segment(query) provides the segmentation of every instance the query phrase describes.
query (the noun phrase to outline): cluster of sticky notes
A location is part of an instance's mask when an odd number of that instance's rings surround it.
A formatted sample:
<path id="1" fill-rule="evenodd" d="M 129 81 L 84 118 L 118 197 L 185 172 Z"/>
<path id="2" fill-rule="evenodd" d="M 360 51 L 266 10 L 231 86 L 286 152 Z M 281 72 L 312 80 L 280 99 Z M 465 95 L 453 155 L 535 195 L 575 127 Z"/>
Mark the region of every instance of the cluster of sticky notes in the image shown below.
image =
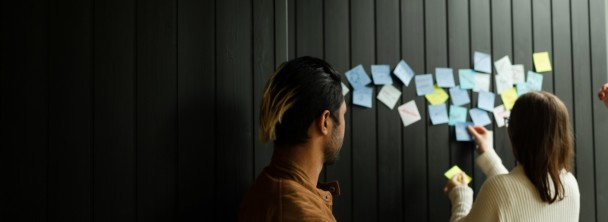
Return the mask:
<path id="1" fill-rule="evenodd" d="M 453 167 L 444 173 L 447 179 L 451 180 L 455 175 L 460 173 L 463 172 L 463 173 L 465 172 L 456 165 L 453 166 Z M 465 177 L 466 181 L 464 181 L 468 184 L 472 181 L 472 177 L 471 177 L 465 173 Z"/>
<path id="2" fill-rule="evenodd" d="M 438 67 L 434 69 L 434 73 L 416 74 L 410 66 L 403 60 L 399 61 L 392 71 L 390 64 L 374 64 L 369 66 L 371 73 L 371 78 L 363 65 L 359 64 L 345 73 L 346 77 L 352 88 L 352 102 L 356 105 L 369 108 L 373 107 L 374 90 L 379 89 L 376 99 L 392 110 L 397 105 L 403 93 L 399 87 L 394 86 L 393 75 L 408 88 L 413 79 L 417 96 L 424 96 L 428 102 L 427 109 L 430 121 L 433 125 L 446 124 L 455 127 L 456 141 L 473 141 L 467 130 L 467 126 L 473 125 L 486 126 L 492 124 L 492 117 L 487 113 L 492 113 L 498 127 L 507 125 L 506 120 L 518 97 L 528 92 L 542 90 L 543 76 L 540 72 L 547 72 L 552 70 L 548 52 L 533 53 L 533 58 L 535 70 L 526 72 L 523 64 L 512 64 L 510 57 L 506 55 L 493 62 L 491 54 L 475 51 L 473 55 L 473 67 L 457 70 L 447 67 Z M 422 116 L 415 101 L 411 100 L 398 106 L 397 110 L 405 127 L 421 120 Z M 472 102 L 469 90 L 477 93 L 477 103 L 471 108 L 462 107 Z M 347 95 L 350 91 L 349 87 L 342 82 L 342 95 Z M 502 103 L 495 107 L 497 97 L 501 99 Z M 495 92 L 492 91 L 492 80 L 495 85 Z M 492 76 L 493 67 L 496 71 L 496 75 Z"/>

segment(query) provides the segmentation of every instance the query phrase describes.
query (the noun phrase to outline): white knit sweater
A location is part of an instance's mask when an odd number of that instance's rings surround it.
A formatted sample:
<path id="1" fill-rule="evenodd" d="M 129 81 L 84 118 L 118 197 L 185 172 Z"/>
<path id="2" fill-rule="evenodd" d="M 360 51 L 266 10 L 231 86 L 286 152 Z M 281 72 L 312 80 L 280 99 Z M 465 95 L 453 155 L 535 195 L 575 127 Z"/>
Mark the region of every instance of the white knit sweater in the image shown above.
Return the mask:
<path id="1" fill-rule="evenodd" d="M 448 194 L 452 204 L 452 215 L 450 221 L 553 221 L 578 221 L 580 206 L 580 195 L 576 179 L 572 174 L 564 170 L 560 177 L 565 189 L 565 199 L 549 204 L 542 201 L 537 190 L 525 174 L 523 167 L 519 165 L 508 173 L 494 149 L 490 149 L 476 159 L 477 163 L 488 178 L 482 186 L 474 204 L 473 201 L 473 190 L 467 186 L 457 186 Z"/>

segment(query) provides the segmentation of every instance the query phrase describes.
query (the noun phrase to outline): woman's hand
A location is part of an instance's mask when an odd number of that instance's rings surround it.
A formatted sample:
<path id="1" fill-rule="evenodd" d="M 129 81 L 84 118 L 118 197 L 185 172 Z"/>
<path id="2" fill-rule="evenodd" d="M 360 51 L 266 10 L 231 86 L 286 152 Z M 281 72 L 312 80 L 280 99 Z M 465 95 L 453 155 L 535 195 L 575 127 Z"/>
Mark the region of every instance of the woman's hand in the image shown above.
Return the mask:
<path id="1" fill-rule="evenodd" d="M 602 86 L 603 87 L 599 90 L 598 94 L 598 98 L 603 101 L 606 107 L 608 108 L 608 83 L 607 83 Z"/>
<path id="2" fill-rule="evenodd" d="M 483 154 L 486 150 L 491 149 L 489 142 L 490 140 L 490 135 L 485 127 L 481 126 L 468 126 L 468 130 L 474 139 L 478 147 L 477 151 L 479 155 Z"/>
<path id="3" fill-rule="evenodd" d="M 444 188 L 444 193 L 449 196 L 449 193 L 457 186 L 467 186 L 467 185 L 464 172 L 460 172 L 453 176 L 452 179 L 450 179 Z"/>

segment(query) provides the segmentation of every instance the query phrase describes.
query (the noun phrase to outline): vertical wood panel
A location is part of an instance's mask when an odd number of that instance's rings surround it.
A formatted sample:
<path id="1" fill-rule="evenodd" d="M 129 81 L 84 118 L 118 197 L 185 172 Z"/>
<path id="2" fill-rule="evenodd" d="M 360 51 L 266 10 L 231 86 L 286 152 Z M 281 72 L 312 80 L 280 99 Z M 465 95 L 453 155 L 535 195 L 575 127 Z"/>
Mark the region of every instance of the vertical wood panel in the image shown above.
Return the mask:
<path id="1" fill-rule="evenodd" d="M 169 221 L 175 219 L 176 211 L 176 198 L 177 116 L 176 29 L 176 2 L 168 0 L 137 2 L 137 67 L 137 83 L 136 87 L 137 105 L 136 109 L 137 117 L 136 150 L 137 154 L 137 219 L 143 221 Z"/>
<path id="2" fill-rule="evenodd" d="M 433 125 L 428 117 L 422 120 L 427 123 L 427 144 L 428 177 L 429 221 L 445 221 L 449 220 L 449 210 L 450 208 L 449 201 L 442 192 L 447 180 L 442 174 L 449 168 L 450 157 L 449 144 L 450 139 L 449 134 L 449 128 L 447 124 Z M 446 2 L 442 0 L 430 0 L 425 2 L 425 14 L 426 58 L 426 73 L 434 73 L 436 67 L 445 67 L 448 65 L 447 46 L 447 18 Z M 431 103 L 423 103 L 425 107 Z"/>
<path id="3" fill-rule="evenodd" d="M 454 74 L 454 80 L 459 86 L 458 69 L 470 69 L 471 57 L 466 55 L 471 55 L 470 51 L 469 36 L 469 15 L 468 0 L 452 0 L 448 2 L 448 55 L 449 67 L 453 68 Z M 475 153 L 470 144 L 456 141 L 455 136 L 455 127 L 449 127 L 450 149 L 451 154 L 450 165 L 458 165 L 461 169 L 469 174 L 473 174 L 474 164 L 473 160 Z M 472 108 L 470 103 L 462 106 L 468 109 Z M 448 100 L 448 108 L 452 101 Z"/>
<path id="4" fill-rule="evenodd" d="M 91 220 L 92 195 L 91 182 L 92 111 L 92 79 L 92 7 L 90 1 L 65 1 L 61 2 L 51 2 L 50 6 L 49 31 L 49 140 L 48 167 L 48 220 L 55 221 L 87 221 Z"/>
<path id="5" fill-rule="evenodd" d="M 475 51 L 486 53 L 492 55 L 491 14 L 491 10 L 490 1 L 482 0 L 470 0 L 470 36 L 471 48 L 469 57 L 472 58 Z M 473 175 L 474 180 L 472 185 L 476 191 L 479 191 L 481 186 L 486 179 L 486 177 L 477 164 L 475 164 Z M 477 103 L 478 93 L 471 91 L 471 107 L 477 107 Z M 485 126 L 489 130 L 493 130 L 493 126 Z M 472 59 L 471 62 L 470 67 L 474 67 L 474 62 Z M 470 142 L 469 146 L 473 147 L 474 143 Z M 491 84 L 493 84 L 494 80 L 490 80 Z M 491 60 L 496 60 L 493 56 Z"/>
<path id="6" fill-rule="evenodd" d="M 426 132 L 426 126 L 425 121 L 427 117 L 424 97 L 420 97 L 416 96 L 415 84 L 412 80 L 407 87 L 402 84 L 402 104 L 414 100 L 419 110 L 422 120 L 403 128 L 403 178 L 404 182 L 403 186 L 404 206 L 404 220 L 423 221 L 427 221 L 428 217 L 429 201 L 427 196 L 429 191 L 428 184 L 427 154 L 426 147 L 426 136 L 419 135 L 419 132 Z M 424 12 L 424 0 L 413 1 L 401 0 L 401 54 L 403 58 L 411 67 L 415 73 L 423 73 L 425 69 L 425 55 Z"/>
<path id="7" fill-rule="evenodd" d="M 265 166 L 269 164 L 273 151 L 272 143 L 261 144 L 258 134 L 259 124 L 259 115 L 263 91 L 264 86 L 272 74 L 275 66 L 274 41 L 275 30 L 273 25 L 274 23 L 274 2 L 271 0 L 264 0 L 262 1 L 254 1 L 254 22 L 253 26 L 254 36 L 253 51 L 254 55 L 253 62 L 254 66 L 253 81 L 254 88 L 253 113 L 253 121 L 254 123 L 253 136 L 255 140 L 254 147 L 254 151 L 255 177 L 259 174 Z"/>
<path id="8" fill-rule="evenodd" d="M 548 52 L 553 69 L 555 69 L 555 55 L 552 46 L 552 25 L 551 0 L 539 0 L 535 1 L 532 1 L 532 14 L 533 48 L 534 52 Z M 553 71 L 551 72 L 543 72 L 543 81 L 542 90 L 554 93 L 554 80 Z M 528 70 L 536 70 L 535 66 L 531 66 Z"/>
<path id="9" fill-rule="evenodd" d="M 402 221 L 403 199 L 401 190 L 403 186 L 402 181 L 402 157 L 401 130 L 403 126 L 396 108 L 390 109 L 379 100 L 376 104 L 377 108 L 378 165 L 378 195 L 379 221 Z M 393 69 L 400 59 L 399 0 L 383 0 L 381 1 L 376 1 L 375 9 L 376 19 L 376 64 L 389 64 Z M 376 93 L 383 87 L 377 85 Z M 398 84 L 398 78 L 393 81 Z"/>
<path id="10" fill-rule="evenodd" d="M 496 90 L 495 78 L 496 74 L 493 62 L 507 55 L 511 61 L 513 60 L 512 45 L 513 41 L 512 37 L 511 12 L 511 2 L 502 0 L 492 0 L 491 5 L 492 37 L 491 41 L 492 45 L 492 61 L 493 73 L 491 77 L 493 83 L 491 88 L 494 93 L 496 93 L 495 106 L 503 104 L 501 97 Z M 513 153 L 510 144 L 506 127 L 497 127 L 493 113 L 487 112 L 492 120 L 494 128 L 493 136 L 494 148 L 502 160 L 503 163 L 508 170 L 512 169 L 515 164 Z"/>
<path id="11" fill-rule="evenodd" d="M 349 17 L 349 0 L 337 0 L 335 1 L 324 1 L 324 28 L 325 58 L 338 72 L 343 73 L 350 68 L 350 56 Z M 352 132 L 351 109 L 352 91 L 344 97 L 347 108 L 345 115 L 345 134 L 343 144 L 339 156 L 339 160 L 334 165 L 326 167 L 327 177 L 327 181 L 338 180 L 340 184 L 341 196 L 334 198 L 333 213 L 338 221 L 352 221 L 352 202 L 353 198 L 352 169 Z M 342 75 L 343 82 L 348 85 L 346 77 Z"/>
<path id="12" fill-rule="evenodd" d="M 94 96 L 92 100 L 94 104 L 94 115 L 93 190 L 93 220 L 100 221 L 134 221 L 136 216 L 135 183 L 135 69 L 135 1 L 94 1 L 94 12 Z"/>
<path id="13" fill-rule="evenodd" d="M 296 20 L 296 57 L 307 56 L 311 56 L 319 58 L 323 58 L 323 2 L 320 0 L 296 0 Z"/>
<path id="14" fill-rule="evenodd" d="M 0 218 L 18 218 L 24 221 L 47 221 L 47 186 L 48 98 L 47 94 L 48 90 L 48 43 L 48 1 L 2 1 L 0 8 L 0 26 L 3 30 L 0 34 L 0 144 L 0 175 L 3 175 L 3 182 L 0 186 Z"/>
<path id="15" fill-rule="evenodd" d="M 596 199 L 597 221 L 608 221 L 608 211 L 604 210 L 608 208 L 608 192 L 604 188 L 608 187 L 608 160 L 608 150 L 605 148 L 608 147 L 608 138 L 606 134 L 608 131 L 608 110 L 601 101 L 594 98 L 593 109 L 593 131 L 594 139 L 596 179 Z M 590 29 L 591 45 L 591 74 L 593 96 L 595 97 L 599 87 L 608 82 L 606 62 L 607 61 L 606 48 L 606 2 L 601 0 L 589 0 Z"/>
<path id="16" fill-rule="evenodd" d="M 178 0 L 177 5 L 177 77 L 178 89 L 177 93 L 178 111 L 178 154 L 177 207 L 178 221 L 195 221 L 214 220 L 215 204 L 214 200 L 215 188 L 215 183 L 209 182 L 215 180 L 215 151 L 209 147 L 217 147 L 215 128 L 215 109 L 208 106 L 215 106 L 215 81 L 215 1 Z"/>
<path id="17" fill-rule="evenodd" d="M 216 111 L 217 119 L 216 138 L 218 142 L 216 146 L 217 176 L 216 183 L 216 218 L 228 221 L 236 220 L 240 203 L 243 196 L 252 183 L 253 167 L 253 126 L 252 117 L 253 113 L 252 62 L 252 7 L 251 2 L 230 0 L 228 1 L 217 1 L 217 27 L 216 40 L 217 77 Z"/>
<path id="18" fill-rule="evenodd" d="M 353 105 L 351 110 L 352 120 L 352 132 L 353 138 L 352 142 L 353 168 L 353 219 L 356 221 L 378 221 L 378 213 L 377 156 L 376 109 L 377 103 L 373 103 L 375 107 L 371 108 L 362 107 Z M 352 0 L 350 6 L 351 64 L 352 67 L 362 64 L 366 71 L 370 74 L 370 65 L 374 63 L 375 58 L 374 21 L 374 2 L 363 0 Z M 374 95 L 378 92 L 374 89 Z"/>
<path id="19" fill-rule="evenodd" d="M 569 0 L 554 0 L 552 4 L 552 14 L 556 16 L 552 16 L 553 38 L 553 48 L 554 52 L 552 64 L 554 69 L 553 72 L 555 84 L 554 85 L 554 94 L 563 101 L 567 108 L 572 123 L 573 119 L 573 104 L 572 63 L 571 26 L 570 4 Z"/>
<path id="20" fill-rule="evenodd" d="M 513 36 L 513 64 L 523 64 L 526 72 L 529 70 L 534 70 L 532 59 L 533 44 L 532 35 L 532 20 L 531 1 L 525 0 L 513 0 L 512 4 Z"/>
<path id="21" fill-rule="evenodd" d="M 599 87 L 591 84 L 591 79 L 588 75 L 591 73 L 590 62 L 590 55 L 589 4 L 587 0 L 573 0 L 571 3 L 572 23 L 572 46 L 573 68 L 572 76 L 574 91 L 573 113 L 574 117 L 574 123 L 573 127 L 575 135 L 576 159 L 575 168 L 581 196 L 580 221 L 596 221 L 595 194 L 595 178 L 594 159 L 593 122 L 592 105 L 595 101 L 595 91 L 589 90 Z"/>

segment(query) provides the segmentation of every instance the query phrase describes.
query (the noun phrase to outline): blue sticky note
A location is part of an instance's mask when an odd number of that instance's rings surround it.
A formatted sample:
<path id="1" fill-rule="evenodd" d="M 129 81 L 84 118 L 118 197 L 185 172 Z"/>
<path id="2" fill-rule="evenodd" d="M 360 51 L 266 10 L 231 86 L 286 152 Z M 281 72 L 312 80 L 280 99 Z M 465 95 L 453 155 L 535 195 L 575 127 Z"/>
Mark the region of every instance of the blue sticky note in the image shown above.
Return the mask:
<path id="1" fill-rule="evenodd" d="M 477 52 L 474 52 L 474 70 L 481 72 L 490 73 L 492 72 L 491 63 L 491 56 L 488 54 L 479 52 L 475 51 Z"/>
<path id="2" fill-rule="evenodd" d="M 495 99 L 495 94 L 491 92 L 480 91 L 478 95 L 478 108 L 491 112 L 493 112 Z"/>
<path id="3" fill-rule="evenodd" d="M 490 118 L 486 111 L 480 109 L 474 108 L 470 110 L 469 113 L 475 125 L 480 126 L 484 126 L 492 123 Z"/>
<path id="4" fill-rule="evenodd" d="M 528 70 L 527 83 L 529 91 L 541 91 L 542 89 L 543 78 L 542 74 L 539 74 Z"/>
<path id="5" fill-rule="evenodd" d="M 470 99 L 467 90 L 460 89 L 458 86 L 449 89 L 450 95 L 451 100 L 452 98 L 452 103 L 457 106 L 465 105 L 466 104 L 470 103 Z"/>
<path id="6" fill-rule="evenodd" d="M 429 115 L 432 123 L 434 125 L 446 123 L 448 123 L 448 118 L 447 107 L 445 103 L 434 105 L 429 105 L 428 108 Z"/>
<path id="7" fill-rule="evenodd" d="M 375 85 L 389 85 L 393 84 L 392 77 L 391 79 L 390 72 L 390 65 L 371 65 L 371 69 L 373 80 Z"/>
<path id="8" fill-rule="evenodd" d="M 432 74 L 421 74 L 415 76 L 417 95 L 420 96 L 434 93 L 433 79 Z"/>
<path id="9" fill-rule="evenodd" d="M 462 123 L 466 122 L 467 116 L 467 108 L 462 107 L 453 105 L 450 106 L 450 107 L 448 124 L 451 126 L 455 125 L 457 123 Z"/>
<path id="10" fill-rule="evenodd" d="M 528 84 L 525 82 L 519 82 L 516 84 L 517 92 L 518 97 L 524 94 L 529 92 L 530 91 L 528 87 Z"/>
<path id="11" fill-rule="evenodd" d="M 472 138 L 467 129 L 467 126 L 471 126 L 475 124 L 471 123 L 472 122 L 466 122 L 464 123 L 456 123 L 455 128 L 456 140 L 459 141 L 472 141 Z"/>
<path id="12" fill-rule="evenodd" d="M 475 88 L 476 84 L 476 75 L 474 71 L 470 69 L 459 69 L 459 74 L 460 88 L 463 89 L 471 89 Z"/>
<path id="13" fill-rule="evenodd" d="M 354 104 L 370 108 L 372 108 L 372 101 L 373 87 L 366 86 L 368 87 L 359 88 L 355 88 L 353 91 L 353 104 Z"/>
<path id="14" fill-rule="evenodd" d="M 454 79 L 453 70 L 450 68 L 436 68 L 436 73 L 437 85 L 440 87 L 453 87 L 455 86 Z"/>
<path id="15" fill-rule="evenodd" d="M 409 86 L 409 84 L 411 80 L 414 76 L 415 74 L 414 72 L 407 63 L 403 60 L 401 60 L 398 64 L 393 72 L 406 86 Z"/>
<path id="16" fill-rule="evenodd" d="M 371 80 L 368 75 L 365 71 L 362 65 L 359 65 L 346 72 L 345 74 L 352 87 L 356 89 L 360 88 L 364 88 L 367 84 L 371 83 Z"/>

